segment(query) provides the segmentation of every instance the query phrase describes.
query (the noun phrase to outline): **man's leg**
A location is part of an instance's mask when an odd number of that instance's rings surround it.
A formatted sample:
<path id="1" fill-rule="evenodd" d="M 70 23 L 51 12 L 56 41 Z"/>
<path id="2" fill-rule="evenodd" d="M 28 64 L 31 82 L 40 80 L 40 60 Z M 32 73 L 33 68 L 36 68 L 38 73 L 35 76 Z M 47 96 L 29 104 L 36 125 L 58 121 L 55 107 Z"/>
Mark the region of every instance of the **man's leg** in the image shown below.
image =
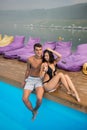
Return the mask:
<path id="1" fill-rule="evenodd" d="M 40 106 L 41 105 L 44 92 L 44 91 L 43 87 L 37 87 L 36 90 L 37 100 L 36 105 L 33 111 L 33 115 L 32 120 L 34 120 L 37 114 L 37 111 Z"/>
<path id="2" fill-rule="evenodd" d="M 22 99 L 24 103 L 29 110 L 33 112 L 33 108 L 31 103 L 29 99 L 28 98 L 30 95 L 32 91 L 30 90 L 24 89 L 24 91 Z"/>
<path id="3" fill-rule="evenodd" d="M 38 110 L 38 109 L 40 106 L 41 105 L 44 92 L 44 91 L 43 87 L 37 87 L 36 90 L 37 99 L 36 106 L 34 109 L 34 110 Z"/>

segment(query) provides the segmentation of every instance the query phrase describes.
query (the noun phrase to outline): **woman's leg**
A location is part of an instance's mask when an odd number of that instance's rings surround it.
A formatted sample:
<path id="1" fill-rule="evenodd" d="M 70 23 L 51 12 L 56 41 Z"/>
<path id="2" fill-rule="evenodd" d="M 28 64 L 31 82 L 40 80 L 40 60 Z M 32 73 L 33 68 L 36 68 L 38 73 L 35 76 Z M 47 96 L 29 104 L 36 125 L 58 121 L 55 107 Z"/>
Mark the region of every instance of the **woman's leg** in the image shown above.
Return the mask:
<path id="1" fill-rule="evenodd" d="M 66 80 L 64 74 L 61 73 L 61 72 L 59 73 L 53 77 L 50 81 L 45 84 L 44 83 L 44 87 L 46 91 L 50 91 L 51 90 L 59 87 L 58 84 L 61 80 L 62 83 L 62 85 L 63 83 L 66 88 L 68 92 L 69 91 L 71 90 L 69 88 Z"/>
<path id="2" fill-rule="evenodd" d="M 80 102 L 80 99 L 78 94 L 73 83 L 72 82 L 69 76 L 67 75 L 65 75 L 66 80 L 71 90 L 72 91 L 73 91 L 78 102 Z M 72 93 L 72 95 L 73 95 L 73 94 Z"/>
<path id="3" fill-rule="evenodd" d="M 44 87 L 45 91 L 49 91 L 55 89 L 59 87 L 58 84 L 60 80 L 60 79 L 56 74 L 51 80 L 46 83 L 44 83 Z"/>
<path id="4" fill-rule="evenodd" d="M 60 72 L 61 73 L 58 73 L 59 78 L 60 76 L 61 82 L 67 90 L 69 93 L 70 91 L 70 90 L 69 86 L 67 82 L 64 74 Z"/>

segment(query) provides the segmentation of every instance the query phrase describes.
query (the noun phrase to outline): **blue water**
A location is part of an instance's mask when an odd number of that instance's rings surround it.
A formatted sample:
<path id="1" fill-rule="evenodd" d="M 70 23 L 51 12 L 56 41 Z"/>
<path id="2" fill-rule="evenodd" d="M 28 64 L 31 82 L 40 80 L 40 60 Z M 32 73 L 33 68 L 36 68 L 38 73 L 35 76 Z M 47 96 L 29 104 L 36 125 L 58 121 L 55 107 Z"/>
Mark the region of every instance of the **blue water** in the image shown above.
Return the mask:
<path id="1" fill-rule="evenodd" d="M 22 101 L 22 99 L 23 89 L 18 88 L 9 84 L 2 82 L 0 82 L 0 130 L 35 130 L 33 129 L 40 130 L 46 130 L 50 129 L 59 130 L 64 130 L 68 129 L 73 130 L 87 130 L 87 114 L 84 113 L 70 108 L 54 102 L 43 98 L 43 101 L 41 106 L 39 109 L 38 114 L 35 120 L 36 121 L 33 121 L 31 120 L 32 116 L 31 112 L 26 108 Z M 36 96 L 37 95 L 33 94 L 30 97 L 30 99 L 33 103 L 33 107 L 35 104 L 36 100 Z"/>

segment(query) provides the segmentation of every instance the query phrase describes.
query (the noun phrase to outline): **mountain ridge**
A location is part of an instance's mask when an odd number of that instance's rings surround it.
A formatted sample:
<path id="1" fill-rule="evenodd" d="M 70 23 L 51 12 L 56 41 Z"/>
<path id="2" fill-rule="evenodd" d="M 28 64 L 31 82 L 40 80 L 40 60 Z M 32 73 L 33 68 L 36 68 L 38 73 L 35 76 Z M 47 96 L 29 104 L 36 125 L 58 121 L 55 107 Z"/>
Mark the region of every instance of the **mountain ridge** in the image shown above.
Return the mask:
<path id="1" fill-rule="evenodd" d="M 56 19 L 87 19 L 87 12 L 86 14 L 87 10 L 87 3 L 82 3 L 80 4 L 79 4 L 68 6 L 61 7 L 49 9 L 42 9 L 26 10 L 9 10 L 7 11 L 3 10 L 5 11 L 0 11 L 0 17 L 1 17 L 0 19 L 3 19 L 4 17 L 11 20 L 13 19 L 14 20 L 16 19 L 21 20 L 25 19 L 27 20 L 28 18 L 32 20 L 40 19 L 44 20 L 42 19 L 51 19 L 49 20 Z"/>

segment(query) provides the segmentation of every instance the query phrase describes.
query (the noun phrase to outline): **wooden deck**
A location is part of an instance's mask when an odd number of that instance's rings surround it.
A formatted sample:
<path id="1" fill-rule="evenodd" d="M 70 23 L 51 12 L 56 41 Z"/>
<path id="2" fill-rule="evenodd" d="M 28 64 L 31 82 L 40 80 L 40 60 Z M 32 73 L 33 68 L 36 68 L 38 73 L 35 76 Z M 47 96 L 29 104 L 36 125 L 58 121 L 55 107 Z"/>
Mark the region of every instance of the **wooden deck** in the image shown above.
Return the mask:
<path id="1" fill-rule="evenodd" d="M 66 93 L 66 92 L 62 86 L 59 89 L 52 93 L 45 93 L 44 96 L 45 97 L 51 100 L 53 100 L 60 103 L 65 105 L 79 110 L 87 113 L 87 75 L 84 75 L 81 71 L 79 72 L 69 72 L 62 70 L 58 70 L 61 71 L 64 73 L 68 74 L 71 78 L 73 82 L 75 85 L 80 97 L 81 101 L 79 104 L 75 99 L 73 99 L 75 98 L 67 94 Z M 19 61 L 15 59 L 14 60 L 10 59 L 6 59 L 1 56 L 0 57 L 0 79 L 1 81 L 5 81 L 18 87 L 21 87 L 21 84 L 23 81 L 26 68 L 26 63 Z"/>

